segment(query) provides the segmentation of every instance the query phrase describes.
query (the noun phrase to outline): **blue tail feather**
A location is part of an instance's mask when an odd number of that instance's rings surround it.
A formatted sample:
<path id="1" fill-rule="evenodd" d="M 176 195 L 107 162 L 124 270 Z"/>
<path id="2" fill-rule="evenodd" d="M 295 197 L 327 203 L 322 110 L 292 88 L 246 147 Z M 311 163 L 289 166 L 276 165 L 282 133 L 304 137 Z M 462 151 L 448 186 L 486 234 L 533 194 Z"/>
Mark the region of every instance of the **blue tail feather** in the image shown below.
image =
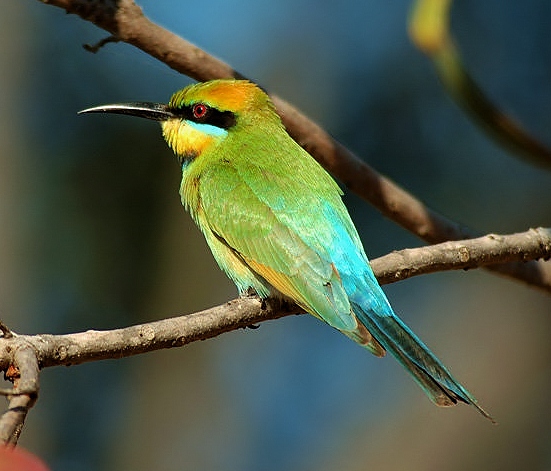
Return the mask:
<path id="1" fill-rule="evenodd" d="M 392 354 L 410 373 L 433 402 L 440 406 L 449 406 L 461 402 L 472 405 L 479 410 L 481 414 L 493 421 L 490 415 L 479 406 L 476 400 L 450 373 L 446 368 L 417 336 L 394 314 L 385 313 L 380 315 L 371 310 L 367 309 L 352 301 L 351 303 L 354 314 L 384 348 Z"/>

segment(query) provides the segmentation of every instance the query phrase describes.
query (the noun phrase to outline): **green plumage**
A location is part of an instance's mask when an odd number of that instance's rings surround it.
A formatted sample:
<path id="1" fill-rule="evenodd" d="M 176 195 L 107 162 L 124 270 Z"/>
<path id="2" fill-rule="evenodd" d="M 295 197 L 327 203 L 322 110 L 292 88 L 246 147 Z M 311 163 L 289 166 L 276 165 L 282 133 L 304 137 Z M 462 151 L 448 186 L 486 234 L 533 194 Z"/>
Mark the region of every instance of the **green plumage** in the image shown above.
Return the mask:
<path id="1" fill-rule="evenodd" d="M 183 164 L 181 192 L 182 200 L 204 234 L 216 260 L 242 292 L 251 286 L 262 296 L 284 294 L 294 299 L 307 310 L 340 330 L 347 331 L 357 340 L 357 322 L 350 313 L 348 298 L 331 264 L 331 255 L 328 250 L 336 236 L 332 226 L 324 217 L 322 205 L 326 204 L 332 207 L 362 254 L 359 238 L 342 201 L 339 187 L 324 169 L 286 133 L 279 119 L 270 107 L 270 113 L 238 114 L 237 125 L 223 140 L 223 150 L 216 145 L 202 152 L 200 157 Z M 253 262 L 281 275 L 281 286 L 276 289 L 264 278 L 268 274 L 255 272 L 249 265 Z M 327 283 L 332 283 L 333 294 L 327 288 Z"/>

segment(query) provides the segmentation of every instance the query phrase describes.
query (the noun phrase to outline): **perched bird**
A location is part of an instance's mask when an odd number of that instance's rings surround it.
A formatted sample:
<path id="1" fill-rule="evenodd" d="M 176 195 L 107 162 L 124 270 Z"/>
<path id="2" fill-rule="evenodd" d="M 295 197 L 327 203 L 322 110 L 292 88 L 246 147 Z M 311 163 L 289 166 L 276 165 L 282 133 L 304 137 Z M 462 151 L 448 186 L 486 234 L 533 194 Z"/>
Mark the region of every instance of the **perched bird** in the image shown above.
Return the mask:
<path id="1" fill-rule="evenodd" d="M 309 313 L 322 320 L 378 356 L 383 356 L 387 349 L 407 369 L 432 401 L 440 406 L 450 406 L 460 401 L 474 406 L 485 416 L 490 418 L 469 393 L 411 330 L 396 316 L 375 277 L 349 214 L 341 199 L 342 192 L 328 173 L 288 135 L 268 95 L 253 83 L 241 80 L 215 80 L 189 86 L 173 95 L 168 104 L 144 103 L 113 104 L 86 109 L 80 113 L 103 112 L 133 115 L 159 121 L 166 141 L 176 154 L 182 169 L 181 199 L 202 232 L 219 266 L 236 284 L 241 294 L 253 288 L 262 299 L 270 296 L 289 298 Z"/>

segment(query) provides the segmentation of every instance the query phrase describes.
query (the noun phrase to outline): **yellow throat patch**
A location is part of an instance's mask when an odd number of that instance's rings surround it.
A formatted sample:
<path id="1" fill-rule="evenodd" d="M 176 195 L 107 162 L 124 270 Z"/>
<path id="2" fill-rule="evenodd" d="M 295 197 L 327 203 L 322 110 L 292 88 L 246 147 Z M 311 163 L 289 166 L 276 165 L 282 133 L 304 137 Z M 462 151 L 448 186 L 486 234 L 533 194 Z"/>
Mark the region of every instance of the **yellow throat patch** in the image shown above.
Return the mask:
<path id="1" fill-rule="evenodd" d="M 201 154 L 209 147 L 220 139 L 225 136 L 220 132 L 212 134 L 201 129 L 201 126 L 194 125 L 194 123 L 179 119 L 170 119 L 162 123 L 162 127 L 163 135 L 168 144 L 179 157 L 188 158 L 193 158 Z"/>

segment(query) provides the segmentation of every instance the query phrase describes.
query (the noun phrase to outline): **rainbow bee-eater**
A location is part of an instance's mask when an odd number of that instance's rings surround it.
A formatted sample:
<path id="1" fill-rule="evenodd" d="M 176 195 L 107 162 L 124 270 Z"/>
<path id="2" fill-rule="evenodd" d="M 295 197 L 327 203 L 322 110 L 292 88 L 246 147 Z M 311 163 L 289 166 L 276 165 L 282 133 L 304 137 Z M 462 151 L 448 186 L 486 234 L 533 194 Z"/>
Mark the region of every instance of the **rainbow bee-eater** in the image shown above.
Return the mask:
<path id="1" fill-rule="evenodd" d="M 459 401 L 475 406 L 484 416 L 489 417 L 472 396 L 412 331 L 397 317 L 374 276 L 356 229 L 342 200 L 342 192 L 330 175 L 301 147 L 288 135 L 268 95 L 252 82 L 239 80 L 217 80 L 189 86 L 174 94 L 168 104 L 144 103 L 113 104 L 87 109 L 82 112 L 106 112 L 132 115 L 160 121 L 165 140 L 176 154 L 182 170 L 180 193 L 183 205 L 188 210 L 202 232 L 219 266 L 235 283 L 241 294 L 253 289 L 261 298 L 276 297 L 292 300 L 303 309 L 341 332 L 377 356 L 383 356 L 387 349 L 408 370 L 433 402 L 440 406 L 451 406 Z"/>

